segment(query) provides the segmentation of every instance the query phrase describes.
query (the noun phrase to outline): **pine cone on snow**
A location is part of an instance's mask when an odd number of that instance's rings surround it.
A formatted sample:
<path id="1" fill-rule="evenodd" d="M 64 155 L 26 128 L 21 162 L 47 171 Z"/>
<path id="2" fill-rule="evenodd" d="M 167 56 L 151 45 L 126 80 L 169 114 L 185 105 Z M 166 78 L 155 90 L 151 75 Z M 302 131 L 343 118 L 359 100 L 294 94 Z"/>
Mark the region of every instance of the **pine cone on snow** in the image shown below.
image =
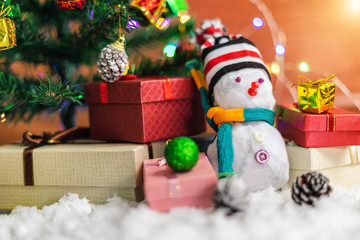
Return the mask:
<path id="1" fill-rule="evenodd" d="M 219 181 L 213 200 L 212 199 L 215 209 L 222 209 L 226 210 L 227 215 L 231 215 L 237 212 L 242 211 L 245 209 L 248 203 L 248 190 L 245 184 L 239 177 L 235 176 L 231 176 Z"/>
<path id="2" fill-rule="evenodd" d="M 115 43 L 107 45 L 106 47 L 102 49 L 97 65 L 98 65 L 98 72 L 104 81 L 110 82 L 114 82 L 116 80 L 121 76 L 126 75 L 129 68 L 128 56 L 127 55 L 124 48 L 124 43 L 117 41 Z"/>
<path id="3" fill-rule="evenodd" d="M 328 178 L 320 173 L 314 172 L 309 172 L 301 175 L 297 177 L 294 181 L 292 185 L 292 198 L 296 203 L 300 205 L 303 203 L 310 205 L 314 205 L 315 201 L 316 201 L 323 195 L 328 195 L 333 189 L 330 187 Z"/>

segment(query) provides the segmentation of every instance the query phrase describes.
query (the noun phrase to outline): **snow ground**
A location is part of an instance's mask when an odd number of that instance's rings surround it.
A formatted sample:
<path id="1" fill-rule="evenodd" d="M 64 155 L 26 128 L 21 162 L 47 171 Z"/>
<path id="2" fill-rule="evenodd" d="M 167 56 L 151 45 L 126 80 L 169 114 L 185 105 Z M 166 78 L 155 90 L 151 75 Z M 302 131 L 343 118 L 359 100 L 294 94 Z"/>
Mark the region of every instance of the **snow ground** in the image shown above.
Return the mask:
<path id="1" fill-rule="evenodd" d="M 75 193 L 64 196 L 59 202 L 40 210 L 35 207 L 17 207 L 8 215 L 0 215 L 0 240 L 10 240 L 14 239 L 29 240 L 58 240 L 67 239 L 96 240 L 105 239 L 138 240 L 145 239 L 168 240 L 210 240 L 215 239 L 230 240 L 234 239 L 289 240 L 312 239 L 323 240 L 338 239 L 342 240 L 360 238 L 360 233 L 360 185 L 349 189 L 335 186 L 331 196 L 321 198 L 316 207 L 304 206 L 298 206 L 290 199 L 290 189 L 280 193 L 270 188 L 260 192 L 250 194 L 250 199 L 248 207 L 245 211 L 229 217 L 225 215 L 223 211 L 216 211 L 186 208 L 173 209 L 168 213 L 159 213 L 150 209 L 143 203 L 130 203 L 117 197 L 110 198 L 106 205 L 94 205 L 89 203 L 87 199 L 80 199 Z"/>

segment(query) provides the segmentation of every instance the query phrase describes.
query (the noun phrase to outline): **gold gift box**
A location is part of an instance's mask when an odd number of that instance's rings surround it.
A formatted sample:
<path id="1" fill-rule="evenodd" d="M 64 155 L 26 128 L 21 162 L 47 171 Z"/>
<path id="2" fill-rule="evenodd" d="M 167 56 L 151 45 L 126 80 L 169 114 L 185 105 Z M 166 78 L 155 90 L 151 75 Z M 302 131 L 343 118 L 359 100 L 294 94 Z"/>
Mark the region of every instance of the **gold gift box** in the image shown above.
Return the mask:
<path id="1" fill-rule="evenodd" d="M 3 50 L 9 49 L 15 46 L 16 46 L 16 33 L 15 24 L 13 20 L 9 18 L 5 17 L 1 18 L 0 19 L 0 51 Z"/>
<path id="2" fill-rule="evenodd" d="M 325 112 L 334 108 L 335 88 L 335 84 L 332 82 L 324 82 L 336 76 L 334 74 L 328 78 L 315 81 L 307 80 L 309 81 L 298 81 L 298 85 L 297 89 L 298 93 L 298 107 L 302 112 L 319 114 Z M 303 77 L 302 75 L 298 77 Z"/>
<path id="3" fill-rule="evenodd" d="M 58 144 L 42 146 L 34 149 L 32 154 L 33 162 L 33 172 L 34 184 L 31 186 L 25 186 L 25 168 L 23 155 L 24 151 L 27 147 L 16 144 L 12 144 L 0 146 L 0 209 L 12 209 L 19 205 L 42 207 L 56 202 L 67 193 L 77 193 L 81 197 L 85 197 L 93 203 L 105 203 L 108 198 L 116 195 L 125 199 L 133 201 L 139 201 L 143 200 L 143 192 L 142 165 L 144 160 L 149 158 L 148 149 L 147 144 L 116 143 L 118 144 L 106 143 L 101 144 L 97 143 L 75 143 L 71 144 Z"/>

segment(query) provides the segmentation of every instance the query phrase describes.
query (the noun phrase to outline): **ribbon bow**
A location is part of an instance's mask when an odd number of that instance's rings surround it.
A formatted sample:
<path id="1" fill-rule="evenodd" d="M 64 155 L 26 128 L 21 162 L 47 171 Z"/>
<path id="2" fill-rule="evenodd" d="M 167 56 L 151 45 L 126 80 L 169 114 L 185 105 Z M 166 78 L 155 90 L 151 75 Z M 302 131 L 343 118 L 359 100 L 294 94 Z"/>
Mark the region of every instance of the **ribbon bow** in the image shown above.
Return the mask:
<path id="1" fill-rule="evenodd" d="M 320 79 L 315 81 L 313 81 L 306 77 L 302 75 L 300 75 L 299 74 L 297 83 L 292 84 L 292 87 L 298 85 L 305 85 L 310 87 L 315 86 L 317 86 L 325 82 L 326 81 L 331 79 L 335 77 L 336 75 L 335 74 L 331 75 L 331 76 L 324 79 Z M 300 78 L 305 78 L 306 80 L 307 81 L 303 80 L 300 80 Z"/>
<path id="2" fill-rule="evenodd" d="M 57 132 L 53 134 L 47 133 L 43 133 L 43 135 L 35 135 L 28 131 L 26 131 L 23 135 L 23 139 L 22 144 L 33 148 L 41 146 L 48 144 L 60 143 L 79 138 L 88 138 L 89 136 L 89 128 L 79 127 L 75 127 L 70 129 L 62 131 Z"/>
<path id="3" fill-rule="evenodd" d="M 76 127 L 63 131 L 57 132 L 53 134 L 45 133 L 41 136 L 42 135 L 35 135 L 28 131 L 23 134 L 23 139 L 22 144 L 29 147 L 24 149 L 23 155 L 24 161 L 24 183 L 26 186 L 30 186 L 34 185 L 33 159 L 33 149 L 49 144 L 60 143 L 80 138 L 88 138 L 90 134 L 89 128 L 83 128 Z"/>
<path id="4" fill-rule="evenodd" d="M 11 6 L 9 6 L 5 8 L 4 9 L 5 5 L 3 2 L 0 12 L 0 19 L 6 17 L 11 11 Z"/>

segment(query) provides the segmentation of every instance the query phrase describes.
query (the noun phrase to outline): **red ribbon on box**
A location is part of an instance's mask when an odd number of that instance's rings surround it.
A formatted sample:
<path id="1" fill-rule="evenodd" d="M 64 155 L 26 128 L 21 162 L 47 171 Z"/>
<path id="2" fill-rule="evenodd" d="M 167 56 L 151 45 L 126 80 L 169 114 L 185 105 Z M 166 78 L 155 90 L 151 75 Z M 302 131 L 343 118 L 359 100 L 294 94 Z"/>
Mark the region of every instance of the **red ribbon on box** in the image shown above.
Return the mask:
<path id="1" fill-rule="evenodd" d="M 165 101 L 169 100 L 173 100 L 173 93 L 172 89 L 171 80 L 170 78 L 166 79 L 163 79 L 164 93 L 164 99 Z"/>
<path id="2" fill-rule="evenodd" d="M 105 82 L 101 82 L 100 85 L 100 103 L 107 103 L 109 102 L 108 97 L 108 84 Z"/>
<path id="3" fill-rule="evenodd" d="M 335 127 L 335 114 L 330 113 L 326 113 L 327 117 L 327 132 L 334 132 L 336 130 Z"/>

